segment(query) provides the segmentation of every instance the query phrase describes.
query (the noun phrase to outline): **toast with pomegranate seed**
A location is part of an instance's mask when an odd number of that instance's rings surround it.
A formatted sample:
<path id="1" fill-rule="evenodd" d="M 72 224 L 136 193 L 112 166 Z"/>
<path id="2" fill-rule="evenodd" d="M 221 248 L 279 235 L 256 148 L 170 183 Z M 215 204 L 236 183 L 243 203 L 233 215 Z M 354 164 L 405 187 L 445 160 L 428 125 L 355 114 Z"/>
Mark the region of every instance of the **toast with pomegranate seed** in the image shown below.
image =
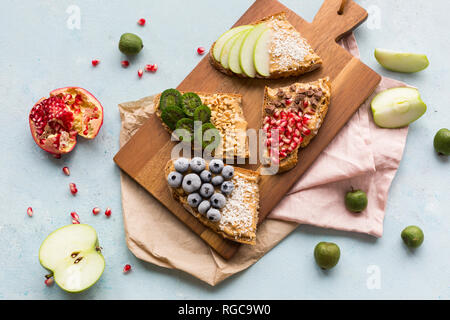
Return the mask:
<path id="1" fill-rule="evenodd" d="M 238 167 L 234 167 L 234 174 L 230 181 L 234 184 L 234 188 L 230 194 L 226 196 L 226 202 L 224 207 L 219 209 L 221 216 L 220 221 L 211 221 L 205 213 L 200 213 L 197 207 L 190 206 L 188 200 L 188 193 L 184 190 L 182 186 L 174 187 L 168 186 L 174 200 L 178 202 L 204 225 L 208 227 L 225 238 L 236 242 L 253 245 L 256 245 L 256 231 L 258 219 L 259 207 L 259 184 L 260 176 L 259 172 L 254 171 Z M 165 167 L 165 176 L 169 178 L 169 174 L 176 171 L 173 159 L 169 160 Z M 188 174 L 193 173 L 190 167 L 187 171 L 183 173 L 183 179 Z M 214 186 L 214 192 L 221 193 L 220 186 Z M 205 170 L 209 170 L 209 165 L 207 162 Z"/>
<path id="2" fill-rule="evenodd" d="M 218 155 L 225 159 L 228 158 L 249 158 L 248 140 L 246 134 L 248 124 L 244 116 L 242 108 L 242 95 L 227 93 L 213 93 L 195 92 L 201 100 L 202 104 L 210 108 L 210 123 L 214 125 L 219 132 L 222 140 L 220 144 L 215 151 L 215 156 Z M 160 100 L 161 102 L 161 93 L 154 97 L 155 112 L 161 121 L 162 125 L 170 134 L 174 131 L 163 122 Z M 179 92 L 183 94 L 187 92 Z"/>
<path id="3" fill-rule="evenodd" d="M 331 96 L 331 85 L 328 77 L 313 82 L 305 83 L 295 83 L 289 86 L 278 88 L 265 88 L 263 107 L 263 129 L 267 136 L 264 157 L 268 162 L 276 163 L 279 162 L 279 173 L 287 171 L 295 167 L 298 161 L 298 151 L 300 147 L 304 149 L 317 134 L 323 122 L 327 112 Z M 278 132 L 279 142 L 272 135 Z"/>
<path id="4" fill-rule="evenodd" d="M 209 53 L 210 63 L 218 70 L 228 75 L 234 75 L 242 77 L 275 79 L 292 76 L 297 76 L 319 68 L 322 64 L 322 59 L 315 52 L 310 45 L 287 19 L 285 12 L 280 12 L 254 22 L 248 25 L 239 26 L 231 29 L 222 35 L 212 46 Z"/>

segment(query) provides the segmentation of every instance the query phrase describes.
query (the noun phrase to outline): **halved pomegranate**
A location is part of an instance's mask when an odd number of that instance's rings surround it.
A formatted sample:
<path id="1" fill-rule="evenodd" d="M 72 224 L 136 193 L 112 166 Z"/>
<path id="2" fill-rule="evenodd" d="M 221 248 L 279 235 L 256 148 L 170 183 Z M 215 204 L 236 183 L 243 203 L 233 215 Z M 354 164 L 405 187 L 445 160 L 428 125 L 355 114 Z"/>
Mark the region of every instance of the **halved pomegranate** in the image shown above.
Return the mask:
<path id="1" fill-rule="evenodd" d="M 29 118 L 29 122 L 32 135 L 37 145 L 46 151 L 52 154 L 57 155 L 68 153 L 75 147 L 77 134 L 85 138 L 92 139 L 96 137 L 103 123 L 103 108 L 99 101 L 90 93 L 85 89 L 77 87 L 66 87 L 50 91 L 50 98 L 42 98 L 35 104 L 30 113 Z"/>

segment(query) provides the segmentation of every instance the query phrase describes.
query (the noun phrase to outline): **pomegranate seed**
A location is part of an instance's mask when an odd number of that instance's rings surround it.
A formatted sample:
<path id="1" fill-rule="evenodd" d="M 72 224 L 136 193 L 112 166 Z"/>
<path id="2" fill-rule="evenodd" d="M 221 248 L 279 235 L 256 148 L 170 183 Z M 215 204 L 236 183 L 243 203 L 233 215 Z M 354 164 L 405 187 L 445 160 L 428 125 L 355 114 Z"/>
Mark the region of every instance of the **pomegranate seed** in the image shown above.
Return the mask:
<path id="1" fill-rule="evenodd" d="M 275 125 L 277 120 L 273 118 L 273 120 L 272 118 L 270 123 L 271 125 Z"/>
<path id="2" fill-rule="evenodd" d="M 80 224 L 80 221 L 78 220 L 72 219 L 72 224 Z"/>
<path id="3" fill-rule="evenodd" d="M 203 55 L 205 51 L 205 48 L 203 47 L 199 47 L 197 48 L 197 52 L 199 55 Z"/>
<path id="4" fill-rule="evenodd" d="M 139 19 L 137 23 L 141 26 L 144 26 L 146 22 L 146 20 L 142 18 L 140 19 Z"/>
<path id="5" fill-rule="evenodd" d="M 269 123 L 268 123 L 263 126 L 263 130 L 267 132 L 269 128 Z"/>
<path id="6" fill-rule="evenodd" d="M 310 129 L 306 128 L 303 128 L 303 134 L 305 135 L 309 135 L 311 133 Z"/>
<path id="7" fill-rule="evenodd" d="M 303 102 L 303 106 L 306 107 L 308 107 L 309 103 L 308 100 L 304 100 Z"/>
<path id="8" fill-rule="evenodd" d="M 71 195 L 76 195 L 76 194 L 78 191 L 76 187 L 75 183 L 71 183 L 69 184 L 70 190 L 70 192 L 73 194 Z"/>
<path id="9" fill-rule="evenodd" d="M 141 78 L 143 74 L 143 73 L 142 69 L 139 69 L 137 73 L 138 73 L 139 78 Z"/>
<path id="10" fill-rule="evenodd" d="M 121 61 L 121 63 L 122 67 L 127 68 L 129 65 L 129 61 L 125 60 Z"/>
<path id="11" fill-rule="evenodd" d="M 94 215 L 96 215 L 101 211 L 100 208 L 96 207 L 95 208 L 94 207 L 92 211 Z"/>
<path id="12" fill-rule="evenodd" d="M 31 217 L 33 216 L 33 211 L 32 207 L 28 207 L 27 212 L 28 216 Z"/>
<path id="13" fill-rule="evenodd" d="M 46 286 L 52 286 L 54 282 L 53 278 L 49 278 L 44 281 L 44 282 Z"/>
<path id="14" fill-rule="evenodd" d="M 157 69 L 157 65 L 155 64 L 147 64 L 145 67 L 145 71 L 148 72 L 156 72 Z"/>
<path id="15" fill-rule="evenodd" d="M 109 208 L 107 208 L 105 212 L 105 215 L 108 217 L 112 216 L 111 215 L 111 209 Z"/>
<path id="16" fill-rule="evenodd" d="M 63 169 L 62 170 L 65 175 L 70 176 L 70 171 L 68 167 L 63 167 Z"/>
<path id="17" fill-rule="evenodd" d="M 274 117 L 277 119 L 278 119 L 280 115 L 280 111 L 278 110 L 274 113 Z"/>
<path id="18" fill-rule="evenodd" d="M 71 212 L 70 214 L 73 219 L 78 221 L 79 219 L 79 217 L 77 213 L 75 212 Z"/>
<path id="19" fill-rule="evenodd" d="M 158 69 L 158 65 L 156 64 L 151 65 L 154 67 L 152 68 L 151 72 L 155 73 Z"/>
<path id="20" fill-rule="evenodd" d="M 297 129 L 295 130 L 293 136 L 294 134 L 294 138 L 297 137 L 297 138 L 300 137 L 301 134 L 299 129 Z"/>
<path id="21" fill-rule="evenodd" d="M 124 274 L 125 273 L 128 273 L 131 269 L 131 265 L 127 264 L 126 264 L 123 269 Z"/>
<path id="22" fill-rule="evenodd" d="M 294 137 L 293 140 L 292 144 L 291 142 L 291 147 L 295 148 L 300 142 L 300 139 L 298 137 Z"/>
<path id="23" fill-rule="evenodd" d="M 271 140 L 269 138 L 268 140 L 266 140 L 265 144 L 268 148 L 271 144 Z"/>
<path id="24" fill-rule="evenodd" d="M 278 128 L 279 127 L 281 123 L 282 120 L 280 119 L 281 120 L 277 120 L 275 124 Z"/>
<path id="25" fill-rule="evenodd" d="M 291 99 L 287 99 L 285 100 L 286 104 L 286 105 L 290 105 L 292 102 L 292 100 Z"/>
<path id="26" fill-rule="evenodd" d="M 92 61 L 92 66 L 94 66 L 94 67 L 98 65 L 100 62 L 100 60 L 95 59 L 93 60 Z"/>
<path id="27" fill-rule="evenodd" d="M 266 135 L 267 138 L 270 139 L 272 135 L 271 131 L 270 133 L 269 131 Z"/>
<path id="28" fill-rule="evenodd" d="M 279 155 L 282 159 L 283 158 L 287 156 L 286 152 L 280 152 Z"/>
<path id="29" fill-rule="evenodd" d="M 309 119 L 310 118 L 304 117 L 303 116 L 302 124 L 305 125 L 308 123 Z"/>

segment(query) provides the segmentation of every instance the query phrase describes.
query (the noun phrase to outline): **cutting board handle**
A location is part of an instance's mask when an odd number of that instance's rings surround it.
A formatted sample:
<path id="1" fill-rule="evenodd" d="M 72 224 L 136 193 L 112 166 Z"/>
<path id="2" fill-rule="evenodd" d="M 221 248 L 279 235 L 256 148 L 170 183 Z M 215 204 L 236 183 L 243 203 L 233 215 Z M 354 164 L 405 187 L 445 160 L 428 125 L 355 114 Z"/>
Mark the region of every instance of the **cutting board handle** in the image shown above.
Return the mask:
<path id="1" fill-rule="evenodd" d="M 337 41 L 353 30 L 367 19 L 368 15 L 367 11 L 352 0 L 346 1 L 342 14 L 337 13 L 341 6 L 342 0 L 325 0 L 315 17 L 312 23 L 313 30 L 321 30 L 321 32 L 317 32 L 316 36 L 320 38 L 324 41 L 327 40 L 332 40 Z M 323 32 L 325 30 L 328 32 Z"/>

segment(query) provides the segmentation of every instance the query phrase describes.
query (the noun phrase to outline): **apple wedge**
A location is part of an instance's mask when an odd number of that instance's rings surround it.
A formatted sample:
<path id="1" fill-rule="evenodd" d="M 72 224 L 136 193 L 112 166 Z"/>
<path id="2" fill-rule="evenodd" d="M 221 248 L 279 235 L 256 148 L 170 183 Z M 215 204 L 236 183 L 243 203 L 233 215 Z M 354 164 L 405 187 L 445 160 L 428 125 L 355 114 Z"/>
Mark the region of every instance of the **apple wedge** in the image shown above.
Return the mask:
<path id="1" fill-rule="evenodd" d="M 247 35 L 253 28 L 253 27 L 249 29 L 242 32 L 236 40 L 233 45 L 230 52 L 228 59 L 228 65 L 230 70 L 236 74 L 242 74 L 242 70 L 240 66 L 239 55 L 242 44 Z"/>
<path id="2" fill-rule="evenodd" d="M 231 29 L 226 32 L 220 36 L 218 40 L 215 42 L 213 50 L 213 56 L 216 61 L 220 62 L 220 58 L 223 47 L 228 40 L 235 35 L 240 32 L 252 27 L 253 26 L 246 25 L 242 26 L 239 26 Z"/>
<path id="3" fill-rule="evenodd" d="M 256 70 L 254 64 L 254 58 L 253 60 L 255 47 L 257 41 L 263 32 L 270 28 L 264 23 L 260 23 L 253 28 L 247 35 L 240 49 L 240 66 L 244 74 L 249 77 L 254 78 L 256 75 Z"/>
<path id="4" fill-rule="evenodd" d="M 245 32 L 246 31 L 242 31 L 242 32 L 236 34 L 227 41 L 223 47 L 221 52 L 220 59 L 220 63 L 225 69 L 229 69 L 228 60 L 229 62 L 229 55 L 232 48 L 237 39 L 239 38 L 241 34 Z"/>
<path id="5" fill-rule="evenodd" d="M 398 52 L 390 50 L 377 48 L 374 53 L 376 60 L 385 68 L 392 71 L 407 73 L 412 73 L 417 72 L 423 70 L 428 67 L 429 63 L 426 54 L 421 54 Z"/>
<path id="6" fill-rule="evenodd" d="M 396 128 L 403 127 L 417 120 L 425 113 L 427 108 L 425 103 L 422 101 L 418 90 L 414 88 L 404 87 L 399 87 L 385 90 L 376 95 L 372 100 L 371 105 L 374 121 L 379 127 L 388 128 Z"/>
<path id="7" fill-rule="evenodd" d="M 255 68 L 258 74 L 264 77 L 270 76 L 270 51 L 271 33 L 271 29 L 266 29 L 258 38 L 255 46 L 253 58 Z"/>
<path id="8" fill-rule="evenodd" d="M 87 289 L 97 282 L 104 270 L 105 262 L 100 250 L 96 230 L 90 226 L 85 224 L 72 224 L 58 229 L 50 234 L 43 242 L 39 251 L 39 259 L 42 266 L 52 272 L 56 283 L 64 290 L 70 292 L 80 292 Z"/>

